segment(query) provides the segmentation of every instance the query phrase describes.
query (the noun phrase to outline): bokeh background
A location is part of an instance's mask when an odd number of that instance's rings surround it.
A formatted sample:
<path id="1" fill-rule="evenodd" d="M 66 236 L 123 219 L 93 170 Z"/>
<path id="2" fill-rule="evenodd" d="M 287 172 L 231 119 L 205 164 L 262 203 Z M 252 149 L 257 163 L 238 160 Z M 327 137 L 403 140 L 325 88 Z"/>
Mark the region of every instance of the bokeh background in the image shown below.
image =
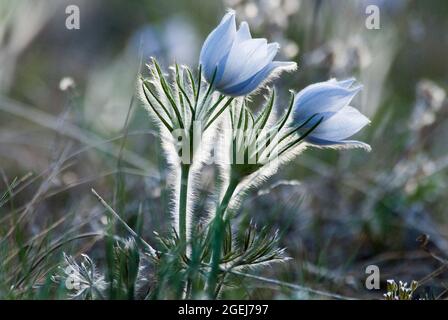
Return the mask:
<path id="1" fill-rule="evenodd" d="M 93 186 L 132 226 L 139 215 L 144 217 L 142 233 L 149 242 L 155 231 L 170 232 L 170 191 L 167 184 L 168 172 L 157 134 L 146 113 L 133 97 L 136 77 L 152 55 L 166 68 L 175 61 L 196 68 L 202 42 L 229 8 L 236 9 L 238 21 L 248 20 L 253 35 L 281 43 L 280 60 L 297 60 L 299 70 L 274 81 L 282 101 L 287 101 L 289 88 L 297 91 L 309 84 L 333 77 L 341 78 L 355 76 L 365 87 L 354 105 L 372 120 L 372 124 L 356 137 L 372 145 L 370 154 L 363 151 L 308 150 L 246 199 L 241 214 L 281 232 L 282 242 L 292 260 L 263 270 L 263 276 L 312 288 L 359 298 L 383 298 L 386 280 L 419 281 L 418 296 L 429 298 L 446 298 L 448 245 L 448 170 L 448 101 L 446 95 L 448 84 L 448 3 L 444 1 L 380 0 L 341 1 L 335 0 L 253 0 L 195 1 L 153 0 L 124 1 L 110 0 L 2 0 L 0 4 L 0 211 L 0 265 L 0 297 L 21 297 L 21 293 L 11 293 L 11 284 L 35 264 L 28 261 L 32 251 L 38 258 L 41 249 L 68 237 L 75 237 L 45 255 L 38 268 L 58 264 L 64 251 L 74 255 L 87 253 L 101 265 L 105 257 L 101 238 L 76 237 L 102 230 L 105 224 L 104 211 L 90 191 Z M 230 298 L 273 298 L 304 299 L 317 297 L 306 292 L 255 282 L 238 285 L 226 295 Z M 366 266 L 374 264 L 381 270 L 381 290 L 366 290 Z M 365 27 L 366 7 L 369 3 L 380 7 L 380 30 L 370 30 Z M 65 7 L 73 4 L 80 8 L 80 30 L 67 30 Z M 201 181 L 204 197 L 213 189 L 214 171 L 205 169 Z M 32 276 L 36 287 L 47 279 L 43 271 Z"/>

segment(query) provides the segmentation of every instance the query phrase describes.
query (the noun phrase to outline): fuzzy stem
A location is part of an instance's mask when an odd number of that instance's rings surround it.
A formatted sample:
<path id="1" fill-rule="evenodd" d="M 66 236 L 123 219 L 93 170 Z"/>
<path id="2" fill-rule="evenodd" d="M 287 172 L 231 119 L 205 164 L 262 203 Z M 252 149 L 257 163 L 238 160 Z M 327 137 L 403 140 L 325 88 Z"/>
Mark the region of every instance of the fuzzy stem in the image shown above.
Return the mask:
<path id="1" fill-rule="evenodd" d="M 180 187 L 179 210 L 179 236 L 180 244 L 182 247 L 182 252 L 185 253 L 187 245 L 187 233 L 186 228 L 187 230 L 186 222 L 187 208 L 188 188 L 188 184 L 190 168 L 190 164 L 181 164 L 181 182 Z"/>
<path id="2" fill-rule="evenodd" d="M 235 175 L 233 169 L 230 179 L 230 181 L 224 196 L 221 202 L 216 211 L 216 214 L 213 220 L 211 229 L 212 235 L 212 246 L 211 269 L 208 280 L 207 286 L 208 296 L 214 298 L 215 294 L 218 276 L 220 259 L 221 259 L 221 252 L 224 234 L 225 223 L 224 222 L 224 214 L 229 204 L 233 194 L 237 187 L 239 183 L 239 179 L 237 175 Z"/>

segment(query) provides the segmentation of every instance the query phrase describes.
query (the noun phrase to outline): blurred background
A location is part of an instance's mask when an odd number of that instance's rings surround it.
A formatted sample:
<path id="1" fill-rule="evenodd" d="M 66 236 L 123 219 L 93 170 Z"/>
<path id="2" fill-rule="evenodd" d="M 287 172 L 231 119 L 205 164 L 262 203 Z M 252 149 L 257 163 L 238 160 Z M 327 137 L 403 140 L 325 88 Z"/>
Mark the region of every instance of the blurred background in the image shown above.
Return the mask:
<path id="1" fill-rule="evenodd" d="M 202 42 L 229 8 L 237 10 L 237 21 L 248 21 L 253 35 L 281 43 L 278 59 L 298 61 L 299 70 L 273 82 L 280 95 L 280 105 L 288 99 L 288 88 L 297 91 L 314 82 L 354 76 L 365 86 L 361 94 L 353 104 L 373 121 L 357 138 L 373 146 L 370 154 L 363 151 L 308 150 L 246 199 L 241 214 L 257 222 L 280 230 L 282 242 L 291 261 L 263 270 L 263 276 L 357 298 L 383 298 L 386 280 L 419 281 L 418 296 L 429 298 L 446 298 L 448 245 L 448 169 L 448 100 L 446 94 L 448 86 L 448 3 L 444 1 L 380 0 L 339 1 L 335 0 L 240 0 L 206 1 L 142 0 L 125 2 L 114 0 L 1 0 L 0 7 L 0 259 L 0 297 L 22 297 L 24 292 L 10 292 L 12 279 L 30 282 L 37 286 L 46 280 L 44 270 L 60 261 L 63 251 L 73 254 L 87 253 L 101 264 L 105 258 L 101 237 L 93 236 L 106 225 L 104 211 L 90 191 L 93 186 L 132 227 L 140 216 L 144 218 L 142 234 L 150 241 L 153 231 L 169 232 L 170 190 L 167 183 L 168 172 L 158 136 L 145 111 L 133 97 L 137 75 L 152 55 L 166 68 L 175 61 L 196 68 Z M 228 298 L 270 298 L 303 299 L 316 297 L 305 292 L 250 281 L 227 293 Z M 365 289 L 366 266 L 374 264 L 381 270 L 381 290 Z M 366 7 L 372 3 L 380 8 L 380 28 L 371 30 L 365 27 Z M 80 11 L 80 29 L 66 29 L 67 5 L 77 5 Z M 201 185 L 205 199 L 214 181 L 213 170 L 204 170 Z M 21 279 L 29 268 L 36 271 L 32 279 Z M 51 249 L 52 255 L 39 253 L 44 246 Z M 33 251 L 38 263 L 28 262 Z"/>

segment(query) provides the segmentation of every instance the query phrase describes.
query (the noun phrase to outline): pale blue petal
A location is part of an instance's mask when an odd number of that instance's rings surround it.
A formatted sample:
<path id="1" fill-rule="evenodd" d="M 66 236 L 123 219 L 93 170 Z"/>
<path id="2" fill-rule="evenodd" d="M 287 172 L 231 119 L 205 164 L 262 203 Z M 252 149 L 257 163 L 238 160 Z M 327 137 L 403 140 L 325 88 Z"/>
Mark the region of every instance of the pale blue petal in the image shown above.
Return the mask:
<path id="1" fill-rule="evenodd" d="M 236 83 L 241 83 L 248 80 L 262 70 L 271 63 L 278 51 L 279 47 L 278 43 L 271 43 L 269 44 L 265 43 L 263 47 L 259 48 L 256 52 L 256 54 L 248 55 L 248 58 L 240 69 L 240 70 L 236 79 L 232 79 L 230 85 L 226 86 L 227 88 L 232 86 Z"/>
<path id="2" fill-rule="evenodd" d="M 363 88 L 359 86 L 352 88 L 345 88 L 335 84 L 330 81 L 318 83 L 309 86 L 302 90 L 297 94 L 295 100 L 294 117 L 295 123 L 302 123 L 315 114 L 325 113 L 329 114 L 337 112 L 348 105 L 356 94 Z"/>
<path id="3" fill-rule="evenodd" d="M 217 87 L 221 88 L 225 86 L 228 81 L 229 80 L 222 81 L 222 77 L 223 77 L 228 58 L 230 53 L 231 48 L 230 48 L 228 53 L 222 58 L 218 64 L 217 69 L 218 67 L 217 72 L 215 80 L 215 87 Z M 236 43 L 240 43 L 244 41 L 252 39 L 251 38 L 249 27 L 247 23 L 248 22 L 243 21 L 240 26 L 239 30 L 236 33 L 234 41 L 232 44 L 232 46 Z"/>
<path id="4" fill-rule="evenodd" d="M 328 81 L 329 83 L 338 85 L 339 86 L 347 89 L 349 88 L 355 83 L 356 79 L 354 77 L 339 81 L 338 80 L 333 78 Z"/>
<path id="5" fill-rule="evenodd" d="M 210 82 L 213 76 L 213 74 L 219 62 L 227 55 L 231 48 L 236 34 L 236 29 L 235 14 L 233 10 L 225 15 L 218 26 L 209 34 L 202 47 L 200 55 L 200 63 L 202 66 L 202 70 L 206 79 Z"/>
<path id="6" fill-rule="evenodd" d="M 311 135 L 315 138 L 324 139 L 322 140 L 341 141 L 350 137 L 359 131 L 371 121 L 356 109 L 352 107 L 348 106 L 342 109 L 338 112 L 332 115 L 322 122 L 312 131 Z"/>
<path id="7" fill-rule="evenodd" d="M 214 86 L 219 89 L 220 85 L 220 83 L 225 83 L 222 79 L 225 69 L 229 55 L 229 53 L 226 54 L 226 55 L 222 57 L 217 66 L 217 71 L 214 82 Z M 208 79 L 206 80 L 210 82 L 210 80 Z"/>
<path id="8" fill-rule="evenodd" d="M 224 89 L 248 79 L 262 69 L 266 65 L 267 47 L 267 43 L 266 39 L 252 39 L 241 42 L 235 41 L 228 56 L 224 73 L 217 86 Z M 262 65 L 257 68 L 260 63 Z"/>
<path id="9" fill-rule="evenodd" d="M 224 93 L 231 96 L 242 96 L 247 94 L 253 91 L 261 84 L 267 79 L 268 79 L 272 72 L 276 71 L 276 69 L 282 69 L 287 70 L 295 68 L 296 64 L 293 62 L 284 62 L 274 61 L 268 65 L 252 77 L 244 82 L 237 84 L 232 87 L 228 88 Z"/>
<path id="10" fill-rule="evenodd" d="M 273 60 L 277 53 L 280 47 L 280 45 L 276 42 L 272 42 L 274 43 L 269 43 L 267 46 L 267 58 L 270 62 Z"/>
<path id="11" fill-rule="evenodd" d="M 252 38 L 249 27 L 246 21 L 243 21 L 240 25 L 239 29 L 237 33 L 237 36 L 240 41 L 244 41 L 247 40 L 252 39 Z"/>

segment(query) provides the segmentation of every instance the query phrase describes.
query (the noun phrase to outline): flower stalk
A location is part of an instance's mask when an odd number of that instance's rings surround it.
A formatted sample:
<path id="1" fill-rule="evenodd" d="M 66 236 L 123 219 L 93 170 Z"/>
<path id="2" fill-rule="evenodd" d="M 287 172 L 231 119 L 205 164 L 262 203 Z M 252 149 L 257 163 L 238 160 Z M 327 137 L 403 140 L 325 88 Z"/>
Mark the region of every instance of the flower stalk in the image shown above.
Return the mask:
<path id="1" fill-rule="evenodd" d="M 207 289 L 209 297 L 214 298 L 216 297 L 216 287 L 218 278 L 220 259 L 221 261 L 221 254 L 224 235 L 225 226 L 225 222 L 224 215 L 226 211 L 234 193 L 240 181 L 239 177 L 233 169 L 232 171 L 230 181 L 223 198 L 217 208 L 215 216 L 212 222 L 211 235 L 212 246 L 211 269 L 209 275 L 207 286 Z"/>
<path id="2" fill-rule="evenodd" d="M 188 188 L 188 184 L 190 169 L 190 164 L 182 164 L 181 167 L 180 195 L 179 198 L 179 217 L 178 215 L 179 223 L 178 227 L 179 229 L 179 236 L 180 244 L 182 247 L 182 251 L 185 255 L 186 251 L 187 241 L 187 210 Z"/>

